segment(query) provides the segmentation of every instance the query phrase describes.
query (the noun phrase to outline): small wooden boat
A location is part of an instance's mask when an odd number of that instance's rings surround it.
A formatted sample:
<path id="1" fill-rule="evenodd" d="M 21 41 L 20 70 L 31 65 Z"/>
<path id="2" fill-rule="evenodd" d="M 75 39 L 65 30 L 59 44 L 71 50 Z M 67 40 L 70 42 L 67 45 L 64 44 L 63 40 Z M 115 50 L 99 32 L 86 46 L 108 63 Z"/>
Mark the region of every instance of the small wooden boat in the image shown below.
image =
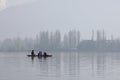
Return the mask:
<path id="1" fill-rule="evenodd" d="M 44 57 L 44 58 L 48 57 L 52 57 L 52 55 L 40 55 L 42 56 L 34 55 L 26 55 L 29 57 Z"/>
<path id="2" fill-rule="evenodd" d="M 29 57 L 38 57 L 38 55 L 26 55 Z"/>
<path id="3" fill-rule="evenodd" d="M 52 55 L 45 55 L 47 56 L 43 55 L 41 56 L 44 57 L 52 57 Z"/>

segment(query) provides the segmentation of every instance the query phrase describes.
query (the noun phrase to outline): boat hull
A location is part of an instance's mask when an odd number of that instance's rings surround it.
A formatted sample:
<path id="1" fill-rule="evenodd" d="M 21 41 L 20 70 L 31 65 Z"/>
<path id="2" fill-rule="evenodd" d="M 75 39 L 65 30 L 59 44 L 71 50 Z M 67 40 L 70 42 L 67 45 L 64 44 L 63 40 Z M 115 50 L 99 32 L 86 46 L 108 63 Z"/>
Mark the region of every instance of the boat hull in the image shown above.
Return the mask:
<path id="1" fill-rule="evenodd" d="M 43 58 L 48 57 L 52 57 L 52 55 L 45 55 L 47 56 L 43 55 L 40 56 L 36 55 L 26 55 L 29 57 L 45 57 Z"/>

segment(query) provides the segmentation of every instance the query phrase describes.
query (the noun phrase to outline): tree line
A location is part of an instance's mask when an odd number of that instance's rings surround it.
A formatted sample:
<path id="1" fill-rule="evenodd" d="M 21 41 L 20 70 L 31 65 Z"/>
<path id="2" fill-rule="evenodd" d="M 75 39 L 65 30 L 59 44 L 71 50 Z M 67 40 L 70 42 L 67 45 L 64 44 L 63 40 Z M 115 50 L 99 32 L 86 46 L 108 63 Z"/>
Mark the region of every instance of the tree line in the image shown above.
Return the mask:
<path id="1" fill-rule="evenodd" d="M 46 51 L 111 51 L 109 52 L 114 51 L 120 51 L 120 40 L 118 39 L 114 39 L 112 35 L 111 37 L 112 38 L 108 40 L 106 37 L 106 35 L 103 29 L 103 31 L 96 31 L 96 34 L 95 34 L 93 30 L 92 33 L 91 39 L 87 40 L 81 40 L 81 34 L 79 30 L 71 30 L 63 35 L 61 33 L 59 30 L 54 31 L 56 32 L 42 31 L 38 34 L 37 34 L 35 39 L 29 38 L 22 39 L 19 37 L 12 39 L 6 39 L 0 42 L 0 51 L 28 51 L 33 49 L 37 51 L 43 50 Z M 94 34 L 95 35 L 96 35 L 96 40 L 95 38 Z"/>
<path id="2" fill-rule="evenodd" d="M 57 51 L 66 50 L 72 50 L 76 49 L 76 48 L 80 41 L 80 31 L 74 30 L 69 31 L 69 32 L 63 35 L 60 34 L 62 33 L 58 30 L 57 30 L 54 32 L 42 31 L 38 34 L 37 34 L 35 39 L 29 38 L 22 39 L 19 37 L 12 39 L 6 39 L 0 42 L 0 51 L 26 51 L 34 49 L 35 50 L 42 50 L 51 51 L 53 50 Z"/>

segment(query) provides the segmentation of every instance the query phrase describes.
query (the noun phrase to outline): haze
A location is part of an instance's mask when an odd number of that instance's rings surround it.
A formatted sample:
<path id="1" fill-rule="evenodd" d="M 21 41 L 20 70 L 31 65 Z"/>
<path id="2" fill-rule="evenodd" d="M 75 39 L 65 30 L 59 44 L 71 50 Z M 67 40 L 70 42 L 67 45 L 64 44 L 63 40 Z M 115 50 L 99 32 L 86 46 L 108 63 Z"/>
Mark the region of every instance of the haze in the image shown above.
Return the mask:
<path id="1" fill-rule="evenodd" d="M 13 0 L 8 0 L 7 2 L 8 8 L 5 9 L 0 12 L 0 39 L 8 38 L 8 37 L 12 38 L 18 36 L 18 35 L 21 37 L 36 37 L 36 33 L 37 34 L 42 30 L 48 30 L 50 31 L 59 30 L 64 33 L 69 30 L 73 29 L 80 30 L 82 35 L 82 38 L 90 38 L 92 29 L 96 30 L 100 29 L 100 30 L 104 29 L 107 34 L 108 37 L 110 37 L 112 33 L 115 37 L 120 37 L 120 27 L 120 2 L 119 0 L 37 0 L 39 1 L 35 0 L 17 0 L 19 1 Z M 19 11 L 23 11 L 21 15 L 19 15 L 19 20 L 18 18 L 18 14 L 16 19 L 16 15 L 19 10 L 20 9 L 24 9 Z M 32 15 L 32 18 L 26 18 L 27 14 L 30 16 Z M 32 2 L 28 3 L 30 2 L 28 1 L 34 1 Z M 27 4 L 22 4 L 25 2 Z M 29 6 L 33 6 L 31 7 L 29 9 Z M 28 12 L 32 11 L 31 12 L 31 13 Z"/>

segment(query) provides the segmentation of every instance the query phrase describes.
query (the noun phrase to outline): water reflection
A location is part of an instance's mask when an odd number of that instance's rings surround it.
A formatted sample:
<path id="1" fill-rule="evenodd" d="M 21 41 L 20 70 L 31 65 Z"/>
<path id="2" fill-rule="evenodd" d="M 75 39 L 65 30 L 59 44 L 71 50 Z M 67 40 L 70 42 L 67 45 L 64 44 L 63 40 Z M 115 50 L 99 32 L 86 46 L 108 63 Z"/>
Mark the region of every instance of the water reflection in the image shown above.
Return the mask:
<path id="1" fill-rule="evenodd" d="M 97 73 L 98 76 L 103 76 L 104 78 L 104 74 L 105 64 L 105 59 L 106 59 L 104 54 L 100 55 L 102 54 L 98 54 L 96 57 L 96 63 L 97 71 L 96 69 Z"/>
<path id="2" fill-rule="evenodd" d="M 34 58 L 25 57 L 25 55 L 21 54 L 21 56 L 16 54 L 12 55 L 8 54 L 0 54 L 0 79 L 3 79 L 7 77 L 8 79 L 5 80 L 19 80 L 18 78 L 20 77 L 20 80 L 28 80 L 48 80 L 48 79 L 53 80 L 91 80 L 109 80 L 120 79 L 119 75 L 120 73 L 120 54 L 118 53 L 52 53 L 53 55 L 53 57 L 43 58 L 34 57 Z M 11 74 L 9 73 L 12 73 L 16 75 L 16 77 Z M 11 69 L 9 70 L 8 71 L 8 66 Z"/>

